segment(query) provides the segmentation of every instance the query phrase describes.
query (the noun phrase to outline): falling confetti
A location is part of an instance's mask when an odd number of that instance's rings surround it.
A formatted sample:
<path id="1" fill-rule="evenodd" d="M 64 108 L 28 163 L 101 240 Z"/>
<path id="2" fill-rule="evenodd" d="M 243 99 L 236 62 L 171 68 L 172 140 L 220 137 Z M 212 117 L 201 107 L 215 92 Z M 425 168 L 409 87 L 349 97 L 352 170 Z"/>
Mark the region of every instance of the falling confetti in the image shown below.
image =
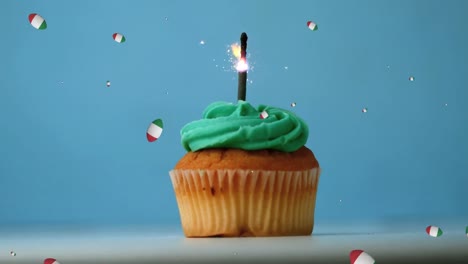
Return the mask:
<path id="1" fill-rule="evenodd" d="M 202 39 L 200 42 L 201 45 L 204 45 L 205 43 L 204 39 L 203 41 Z"/>
<path id="2" fill-rule="evenodd" d="M 113 38 L 116 42 L 121 43 L 125 42 L 126 40 L 126 39 L 122 34 L 118 33 L 114 33 L 113 36 Z"/>
<path id="3" fill-rule="evenodd" d="M 368 254 L 362 250 L 352 250 L 350 253 L 350 263 L 353 264 L 371 264 L 375 263 L 375 260 Z"/>
<path id="4" fill-rule="evenodd" d="M 410 76 L 409 79 L 409 81 L 414 81 L 414 77 L 412 76 Z"/>
<path id="5" fill-rule="evenodd" d="M 296 105 L 295 101 L 294 103 L 293 101 L 291 104 L 291 107 L 295 107 Z"/>
<path id="6" fill-rule="evenodd" d="M 268 114 L 265 110 L 261 112 L 260 117 L 262 119 L 264 119 L 268 117 Z"/>
<path id="7" fill-rule="evenodd" d="M 147 139 L 149 142 L 153 142 L 157 140 L 161 135 L 163 130 L 163 122 L 161 119 L 157 119 L 153 121 L 148 128 L 147 131 L 146 136 L 147 134 Z"/>
<path id="8" fill-rule="evenodd" d="M 307 27 L 311 30 L 314 31 L 318 30 L 318 26 L 313 22 L 312 21 L 308 21 L 307 23 Z"/>
<path id="9" fill-rule="evenodd" d="M 10 255 L 12 256 L 16 256 L 16 253 L 14 251 L 10 251 Z"/>
<path id="10" fill-rule="evenodd" d="M 35 13 L 33 13 L 29 15 L 29 21 L 32 26 L 37 29 L 42 30 L 46 29 L 47 27 L 46 21 L 39 15 Z"/>
<path id="11" fill-rule="evenodd" d="M 287 70 L 288 70 L 288 66 L 285 66 L 284 69 Z"/>
<path id="12" fill-rule="evenodd" d="M 60 264 L 56 259 L 52 258 L 47 258 L 44 260 L 44 264 Z"/>
<path id="13" fill-rule="evenodd" d="M 441 229 L 439 227 L 435 226 L 427 226 L 426 231 L 427 234 L 433 237 L 440 237 L 443 233 Z"/>
<path id="14" fill-rule="evenodd" d="M 111 86 L 111 82 L 109 80 L 106 82 L 106 86 L 109 87 Z"/>
<path id="15" fill-rule="evenodd" d="M 362 111 L 363 113 L 367 113 L 368 109 L 367 108 L 363 108 Z"/>

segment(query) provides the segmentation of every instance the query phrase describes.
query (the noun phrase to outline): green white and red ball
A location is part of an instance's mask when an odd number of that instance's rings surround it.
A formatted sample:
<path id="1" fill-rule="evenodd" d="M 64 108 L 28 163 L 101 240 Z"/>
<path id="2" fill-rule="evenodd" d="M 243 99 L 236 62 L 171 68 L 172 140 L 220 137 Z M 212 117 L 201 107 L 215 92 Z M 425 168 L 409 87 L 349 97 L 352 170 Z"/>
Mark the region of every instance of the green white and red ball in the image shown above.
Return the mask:
<path id="1" fill-rule="evenodd" d="M 434 226 L 430 225 L 432 226 L 427 226 L 426 229 L 426 233 L 431 236 L 434 237 L 440 237 L 443 233 L 442 229 L 438 228 L 440 227 Z"/>
<path id="2" fill-rule="evenodd" d="M 44 264 L 60 264 L 56 259 L 52 258 L 48 258 L 44 260 Z"/>
<path id="3" fill-rule="evenodd" d="M 39 14 L 33 13 L 31 14 L 30 14 L 28 18 L 31 25 L 35 28 L 39 30 L 43 30 L 47 28 L 47 24 L 43 17 L 42 18 Z"/>
<path id="4" fill-rule="evenodd" d="M 123 34 L 118 33 L 114 33 L 113 36 L 113 38 L 116 42 L 121 43 L 125 42 L 126 40 L 125 36 L 121 35 Z"/>
<path id="5" fill-rule="evenodd" d="M 163 121 L 160 119 L 156 119 L 148 127 L 146 135 L 147 135 L 147 139 L 149 142 L 153 142 L 157 140 L 161 135 L 163 130 Z"/>
<path id="6" fill-rule="evenodd" d="M 307 27 L 311 30 L 314 31 L 318 30 L 318 26 L 313 22 L 312 21 L 308 21 L 307 23 Z"/>
<path id="7" fill-rule="evenodd" d="M 352 250 L 350 253 L 350 263 L 353 264 L 374 264 L 375 262 L 375 260 L 368 254 L 362 250 L 358 250 L 360 249 L 356 250 Z"/>

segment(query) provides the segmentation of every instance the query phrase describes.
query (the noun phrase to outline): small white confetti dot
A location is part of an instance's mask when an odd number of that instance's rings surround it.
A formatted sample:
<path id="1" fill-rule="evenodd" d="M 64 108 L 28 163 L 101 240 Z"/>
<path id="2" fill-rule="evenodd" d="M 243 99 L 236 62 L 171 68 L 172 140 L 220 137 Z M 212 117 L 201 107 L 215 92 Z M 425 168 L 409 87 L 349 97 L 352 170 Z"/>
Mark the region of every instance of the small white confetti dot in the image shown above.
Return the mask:
<path id="1" fill-rule="evenodd" d="M 447 102 L 446 104 L 445 102 L 445 106 L 448 106 Z"/>
<path id="2" fill-rule="evenodd" d="M 363 108 L 362 111 L 363 113 L 367 113 L 368 109 L 367 108 Z"/>
<path id="3" fill-rule="evenodd" d="M 409 79 L 409 81 L 414 81 L 414 77 L 412 76 L 410 76 Z"/>
<path id="4" fill-rule="evenodd" d="M 291 104 L 291 107 L 295 107 L 296 105 L 295 101 L 294 103 L 293 101 Z"/>
<path id="5" fill-rule="evenodd" d="M 204 39 L 203 41 L 202 39 L 200 42 L 201 45 L 204 45 L 205 43 Z"/>
<path id="6" fill-rule="evenodd" d="M 10 251 L 10 255 L 12 256 L 16 256 L 16 253 L 14 251 Z"/>
<path id="7" fill-rule="evenodd" d="M 109 81 L 107 81 L 106 84 L 107 87 L 110 87 L 111 86 L 111 82 Z"/>
<path id="8" fill-rule="evenodd" d="M 340 198 L 339 202 L 341 203 L 342 201 Z"/>
<path id="9" fill-rule="evenodd" d="M 288 66 L 285 66 L 284 69 L 287 70 L 288 70 Z"/>

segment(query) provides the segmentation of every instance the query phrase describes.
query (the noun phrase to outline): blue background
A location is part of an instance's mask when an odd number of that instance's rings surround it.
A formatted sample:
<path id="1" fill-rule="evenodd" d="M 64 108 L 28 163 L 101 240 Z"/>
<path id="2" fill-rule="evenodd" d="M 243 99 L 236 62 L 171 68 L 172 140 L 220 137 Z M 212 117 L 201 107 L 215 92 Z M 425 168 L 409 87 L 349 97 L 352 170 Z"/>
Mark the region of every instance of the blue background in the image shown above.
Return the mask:
<path id="1" fill-rule="evenodd" d="M 0 45 L 0 227 L 59 224 L 70 225 L 122 226 L 135 225 L 179 225 L 179 215 L 168 172 L 185 153 L 180 143 L 180 130 L 184 124 L 200 118 L 206 105 L 218 100 L 235 102 L 237 98 L 237 73 L 233 70 L 227 51 L 244 30 L 248 35 L 249 64 L 253 67 L 248 75 L 247 98 L 253 105 L 266 104 L 293 110 L 309 124 L 310 132 L 307 146 L 313 150 L 322 168 L 316 207 L 316 223 L 361 221 L 388 222 L 396 219 L 426 221 L 438 218 L 457 219 L 468 218 L 468 180 L 466 172 L 468 157 L 468 94 L 467 85 L 468 67 L 467 1 L 235 1 L 90 1 L 19 1 L 0 1 L 1 40 Z M 146 128 L 156 117 L 164 120 L 164 132 L 154 144 L 146 141 Z M 29 13 L 38 13 L 47 21 L 48 29 L 39 31 L 28 23 Z M 114 32 L 121 32 L 128 41 L 118 44 L 111 38 Z M 319 29 L 311 32 L 305 24 L 310 20 L 316 22 Z M 106 87 L 106 80 L 111 80 L 111 87 Z M 368 113 L 360 112 L 366 106 Z"/>

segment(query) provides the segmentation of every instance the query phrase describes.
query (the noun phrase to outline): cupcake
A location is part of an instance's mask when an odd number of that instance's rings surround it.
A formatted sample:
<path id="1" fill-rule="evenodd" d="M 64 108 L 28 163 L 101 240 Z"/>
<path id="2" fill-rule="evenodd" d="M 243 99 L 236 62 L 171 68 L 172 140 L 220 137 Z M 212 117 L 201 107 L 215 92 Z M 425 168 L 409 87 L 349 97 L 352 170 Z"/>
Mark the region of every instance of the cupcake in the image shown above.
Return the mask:
<path id="1" fill-rule="evenodd" d="M 311 235 L 313 230 L 315 203 L 320 170 L 319 165 L 312 151 L 305 146 L 309 131 L 305 122 L 293 113 L 283 109 L 261 105 L 257 109 L 247 102 L 240 99 L 237 104 L 222 102 L 211 103 L 205 110 L 202 119 L 188 123 L 181 129 L 181 142 L 187 152 L 169 173 L 171 178 L 179 210 L 183 230 L 186 237 L 294 236 Z"/>

